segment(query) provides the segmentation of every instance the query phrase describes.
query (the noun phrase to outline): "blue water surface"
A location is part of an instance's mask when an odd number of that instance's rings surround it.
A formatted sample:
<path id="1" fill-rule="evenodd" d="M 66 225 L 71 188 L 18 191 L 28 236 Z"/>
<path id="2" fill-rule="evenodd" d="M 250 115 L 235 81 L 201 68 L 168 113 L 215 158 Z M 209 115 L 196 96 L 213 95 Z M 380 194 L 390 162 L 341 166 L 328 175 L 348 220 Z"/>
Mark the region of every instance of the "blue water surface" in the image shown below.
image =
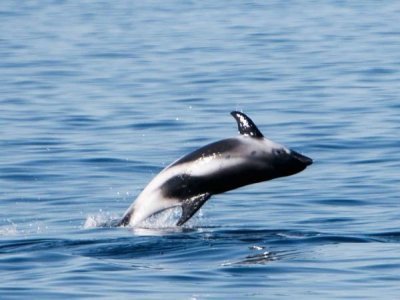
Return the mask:
<path id="1" fill-rule="evenodd" d="M 0 8 L 0 299 L 98 299 L 366 299 L 400 299 L 400 28 L 399 23 L 400 3 L 395 1 L 11 1 L 5 0 Z M 180 211 L 168 212 L 151 221 L 149 228 L 116 228 L 103 225 L 120 217 L 144 186 L 164 167 L 180 156 L 208 143 L 238 134 L 236 125 L 229 113 L 233 110 L 241 110 L 250 115 L 265 135 L 313 158 L 315 164 L 298 175 L 246 187 L 213 197 L 183 229 L 172 226 Z"/>

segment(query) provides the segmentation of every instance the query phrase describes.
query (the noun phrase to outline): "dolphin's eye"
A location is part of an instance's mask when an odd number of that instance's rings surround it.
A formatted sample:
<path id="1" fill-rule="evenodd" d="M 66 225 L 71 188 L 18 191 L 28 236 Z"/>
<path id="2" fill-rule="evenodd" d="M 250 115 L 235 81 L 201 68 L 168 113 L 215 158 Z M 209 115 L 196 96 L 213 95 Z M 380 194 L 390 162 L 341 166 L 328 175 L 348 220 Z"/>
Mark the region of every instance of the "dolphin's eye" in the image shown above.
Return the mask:
<path id="1" fill-rule="evenodd" d="M 276 155 L 282 155 L 286 152 L 282 149 L 276 149 L 272 152 Z"/>

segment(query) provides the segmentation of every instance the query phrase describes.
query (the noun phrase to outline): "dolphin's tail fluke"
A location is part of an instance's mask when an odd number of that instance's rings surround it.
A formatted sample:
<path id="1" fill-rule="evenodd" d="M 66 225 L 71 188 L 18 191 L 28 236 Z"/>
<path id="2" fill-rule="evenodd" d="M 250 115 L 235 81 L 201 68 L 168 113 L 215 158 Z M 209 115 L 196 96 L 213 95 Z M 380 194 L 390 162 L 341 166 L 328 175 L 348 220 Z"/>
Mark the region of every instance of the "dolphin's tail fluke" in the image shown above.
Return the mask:
<path id="1" fill-rule="evenodd" d="M 130 209 L 132 210 L 128 210 L 130 211 L 126 213 L 125 214 L 122 218 L 117 224 L 116 226 L 127 226 L 130 222 L 131 217 L 134 211 L 134 209 Z"/>

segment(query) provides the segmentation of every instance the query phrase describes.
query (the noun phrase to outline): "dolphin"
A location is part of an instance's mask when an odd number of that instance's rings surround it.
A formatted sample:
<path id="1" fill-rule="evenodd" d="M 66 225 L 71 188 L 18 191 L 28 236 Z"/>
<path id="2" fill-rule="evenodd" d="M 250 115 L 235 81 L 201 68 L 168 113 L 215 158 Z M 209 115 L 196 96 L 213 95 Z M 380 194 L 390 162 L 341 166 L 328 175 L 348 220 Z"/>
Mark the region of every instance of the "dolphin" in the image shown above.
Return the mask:
<path id="1" fill-rule="evenodd" d="M 122 226 L 136 226 L 149 217 L 164 210 L 178 206 L 182 207 L 182 214 L 176 225 L 181 226 L 191 218 L 204 204 L 213 195 L 223 193 L 240 187 L 285 176 L 289 176 L 300 172 L 313 163 L 312 159 L 264 137 L 252 120 L 242 112 L 234 111 L 230 113 L 237 122 L 239 132 L 238 136 L 214 142 L 198 149 L 180 158 L 169 165 L 153 178 L 127 210 L 117 225 Z"/>

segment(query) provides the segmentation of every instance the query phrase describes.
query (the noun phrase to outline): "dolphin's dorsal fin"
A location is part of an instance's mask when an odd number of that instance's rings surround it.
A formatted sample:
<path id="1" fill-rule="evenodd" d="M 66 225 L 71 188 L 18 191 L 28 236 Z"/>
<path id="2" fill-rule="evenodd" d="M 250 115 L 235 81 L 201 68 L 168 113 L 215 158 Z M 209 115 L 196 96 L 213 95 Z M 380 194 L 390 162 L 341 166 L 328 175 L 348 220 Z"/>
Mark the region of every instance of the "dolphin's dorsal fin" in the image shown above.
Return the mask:
<path id="1" fill-rule="evenodd" d="M 177 223 L 177 227 L 182 225 L 192 217 L 201 207 L 211 196 L 211 194 L 209 193 L 204 193 L 185 200 L 183 201 L 182 206 L 182 213 L 181 217 Z"/>
<path id="2" fill-rule="evenodd" d="M 236 111 L 232 111 L 231 114 L 235 119 L 237 121 L 239 133 L 243 135 L 245 135 L 256 138 L 262 138 L 264 134 L 262 134 L 254 123 L 248 116 L 243 113 Z"/>

